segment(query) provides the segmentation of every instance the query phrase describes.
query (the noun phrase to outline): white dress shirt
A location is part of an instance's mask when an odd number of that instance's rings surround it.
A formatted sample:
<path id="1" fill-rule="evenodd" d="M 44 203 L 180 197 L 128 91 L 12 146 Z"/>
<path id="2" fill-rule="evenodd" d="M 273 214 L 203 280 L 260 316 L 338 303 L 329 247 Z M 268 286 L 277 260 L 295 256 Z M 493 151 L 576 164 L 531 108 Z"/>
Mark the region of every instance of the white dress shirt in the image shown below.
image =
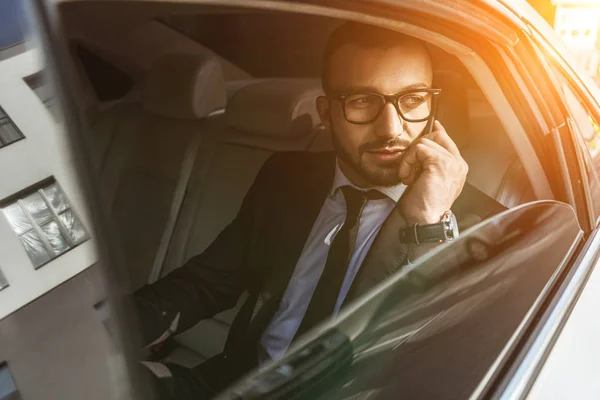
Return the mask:
<path id="1" fill-rule="evenodd" d="M 325 266 L 330 246 L 345 221 L 346 207 L 344 196 L 340 188 L 348 185 L 364 191 L 369 190 L 358 188 L 352 184 L 336 163 L 336 169 L 333 184 L 308 237 L 280 305 L 260 340 L 261 353 L 265 352 L 271 358 L 277 360 L 283 356 L 295 335 L 308 308 L 312 296 Z M 406 186 L 400 184 L 392 187 L 373 187 L 368 189 L 376 189 L 387 196 L 383 199 L 369 200 L 363 209 L 360 219 L 356 242 L 334 310 L 334 316 L 337 314 L 368 251 L 382 225 L 405 190 Z"/>

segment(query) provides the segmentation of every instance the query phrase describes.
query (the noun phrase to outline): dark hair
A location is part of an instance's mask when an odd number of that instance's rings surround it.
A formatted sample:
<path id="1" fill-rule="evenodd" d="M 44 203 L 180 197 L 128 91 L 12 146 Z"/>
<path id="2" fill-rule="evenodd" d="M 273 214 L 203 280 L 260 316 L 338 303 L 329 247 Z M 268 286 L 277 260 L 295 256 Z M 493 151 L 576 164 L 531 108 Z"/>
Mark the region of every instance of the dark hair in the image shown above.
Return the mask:
<path id="1" fill-rule="evenodd" d="M 431 55 L 427 47 L 424 42 L 411 36 L 387 29 L 375 26 L 354 22 L 345 22 L 334 30 L 329 38 L 324 51 L 322 59 L 322 64 L 321 77 L 323 89 L 325 93 L 329 93 L 331 89 L 329 85 L 329 73 L 332 56 L 338 49 L 348 44 L 352 44 L 362 48 L 391 48 L 407 42 L 414 43 L 423 48 L 431 61 Z"/>

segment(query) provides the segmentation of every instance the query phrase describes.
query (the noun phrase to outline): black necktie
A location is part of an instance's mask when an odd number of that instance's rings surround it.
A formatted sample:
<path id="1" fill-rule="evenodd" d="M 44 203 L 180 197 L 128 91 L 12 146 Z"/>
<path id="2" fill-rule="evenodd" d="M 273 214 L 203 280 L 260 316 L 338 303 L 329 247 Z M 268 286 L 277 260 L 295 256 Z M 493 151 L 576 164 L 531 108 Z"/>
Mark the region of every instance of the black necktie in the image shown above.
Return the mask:
<path id="1" fill-rule="evenodd" d="M 323 272 L 319 280 L 301 324 L 295 336 L 298 337 L 318 323 L 332 315 L 344 280 L 349 262 L 353 254 L 362 211 L 368 200 L 373 199 L 380 199 L 386 196 L 375 190 L 364 192 L 350 186 L 343 186 L 341 189 L 346 202 L 346 217 L 343 225 L 336 235 L 331 245 Z"/>

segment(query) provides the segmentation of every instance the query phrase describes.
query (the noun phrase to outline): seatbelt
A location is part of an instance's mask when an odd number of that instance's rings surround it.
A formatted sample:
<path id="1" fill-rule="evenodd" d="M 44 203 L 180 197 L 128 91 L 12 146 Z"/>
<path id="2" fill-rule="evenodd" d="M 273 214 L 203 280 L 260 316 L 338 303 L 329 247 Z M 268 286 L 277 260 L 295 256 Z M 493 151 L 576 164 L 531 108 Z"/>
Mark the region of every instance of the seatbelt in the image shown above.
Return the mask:
<path id="1" fill-rule="evenodd" d="M 160 241 L 158 249 L 149 278 L 149 283 L 152 283 L 159 279 L 162 273 L 165 258 L 175 227 L 180 210 L 185 196 L 192 171 L 194 166 L 197 153 L 201 140 L 201 134 L 195 134 L 186 151 L 182 165 L 179 180 L 177 184 L 168 219 Z"/>

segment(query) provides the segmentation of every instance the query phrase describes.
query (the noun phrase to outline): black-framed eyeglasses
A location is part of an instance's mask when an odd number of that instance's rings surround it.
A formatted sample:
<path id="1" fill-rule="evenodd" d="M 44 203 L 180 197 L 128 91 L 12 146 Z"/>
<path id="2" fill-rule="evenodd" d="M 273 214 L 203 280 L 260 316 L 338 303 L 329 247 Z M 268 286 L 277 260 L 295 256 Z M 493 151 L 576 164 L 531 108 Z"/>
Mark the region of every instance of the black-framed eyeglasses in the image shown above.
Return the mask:
<path id="1" fill-rule="evenodd" d="M 345 93 L 328 96 L 332 99 L 339 100 L 341 103 L 345 119 L 349 122 L 355 124 L 368 124 L 373 122 L 379 117 L 387 103 L 393 104 L 400 117 L 407 122 L 423 122 L 429 120 L 435 113 L 437 107 L 437 103 L 442 90 L 433 88 L 431 89 L 415 89 L 391 95 L 386 95 L 370 92 Z"/>

